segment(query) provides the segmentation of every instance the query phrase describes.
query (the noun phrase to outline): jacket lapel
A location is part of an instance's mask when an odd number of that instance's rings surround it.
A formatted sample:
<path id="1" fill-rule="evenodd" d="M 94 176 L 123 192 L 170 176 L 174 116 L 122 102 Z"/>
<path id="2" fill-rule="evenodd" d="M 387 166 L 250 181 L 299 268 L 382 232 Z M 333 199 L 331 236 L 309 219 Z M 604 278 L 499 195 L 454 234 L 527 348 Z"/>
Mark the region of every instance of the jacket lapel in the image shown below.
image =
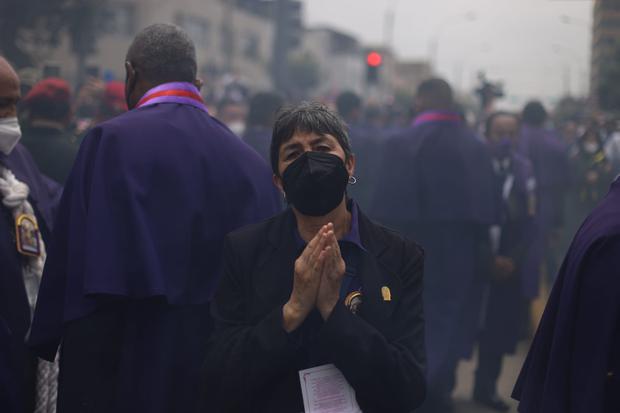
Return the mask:
<path id="1" fill-rule="evenodd" d="M 360 316 L 373 325 L 381 330 L 391 316 L 401 297 L 402 285 L 400 278 L 398 263 L 400 259 L 400 250 L 396 250 L 397 246 L 390 244 L 383 233 L 364 215 L 360 213 L 359 218 L 360 234 L 362 243 L 366 249 L 361 255 L 359 276 L 361 277 L 363 296 L 363 302 L 360 309 Z"/>

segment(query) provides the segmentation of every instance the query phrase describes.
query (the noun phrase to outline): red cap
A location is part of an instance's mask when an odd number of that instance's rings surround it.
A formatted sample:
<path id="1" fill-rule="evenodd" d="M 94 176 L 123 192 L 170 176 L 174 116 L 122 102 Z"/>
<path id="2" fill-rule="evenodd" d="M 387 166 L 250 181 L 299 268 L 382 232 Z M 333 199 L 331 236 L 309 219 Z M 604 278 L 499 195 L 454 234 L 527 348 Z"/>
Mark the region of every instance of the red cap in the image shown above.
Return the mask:
<path id="1" fill-rule="evenodd" d="M 127 110 L 127 106 L 125 98 L 125 86 L 123 82 L 117 81 L 111 81 L 106 84 L 104 92 L 103 100 L 105 105 L 106 106 L 117 111 L 122 112 Z"/>
<path id="2" fill-rule="evenodd" d="M 71 93 L 69 84 L 63 79 L 50 77 L 40 81 L 33 86 L 24 99 L 25 102 L 30 104 L 35 103 L 49 103 L 70 104 L 70 99 Z"/>

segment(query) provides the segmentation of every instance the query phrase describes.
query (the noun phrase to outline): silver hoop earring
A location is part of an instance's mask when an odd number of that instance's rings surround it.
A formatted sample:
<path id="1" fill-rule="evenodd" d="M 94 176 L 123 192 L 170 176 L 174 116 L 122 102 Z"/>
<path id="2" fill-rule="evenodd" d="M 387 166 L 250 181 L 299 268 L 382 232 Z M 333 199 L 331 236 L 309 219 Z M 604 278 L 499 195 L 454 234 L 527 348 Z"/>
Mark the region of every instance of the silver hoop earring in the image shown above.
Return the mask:
<path id="1" fill-rule="evenodd" d="M 348 183 L 351 185 L 355 185 L 357 182 L 357 178 L 355 176 L 351 175 L 348 180 Z"/>

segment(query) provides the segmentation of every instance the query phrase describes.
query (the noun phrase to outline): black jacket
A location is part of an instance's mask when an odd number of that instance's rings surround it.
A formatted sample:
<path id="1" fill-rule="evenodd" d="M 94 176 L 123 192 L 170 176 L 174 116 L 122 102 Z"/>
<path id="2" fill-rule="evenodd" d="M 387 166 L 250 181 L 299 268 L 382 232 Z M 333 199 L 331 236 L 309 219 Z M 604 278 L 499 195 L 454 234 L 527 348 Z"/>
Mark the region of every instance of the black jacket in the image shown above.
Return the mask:
<path id="1" fill-rule="evenodd" d="M 23 145 L 27 147 L 35 161 L 41 172 L 51 178 L 58 183 L 64 186 L 78 152 L 79 145 L 71 141 L 72 138 L 68 132 L 59 129 L 44 127 L 30 127 L 24 129 L 22 141 Z"/>
<path id="2" fill-rule="evenodd" d="M 295 217 L 290 209 L 283 213 L 262 223 L 245 228 L 229 235 L 224 250 L 225 271 L 212 307 L 216 325 L 205 365 L 205 399 L 210 412 L 300 412 L 304 411 L 298 371 L 328 363 L 336 364 L 356 392 L 358 403 L 364 412 L 409 412 L 421 404 L 425 396 L 425 358 L 422 292 L 424 254 L 418 245 L 385 228 L 374 223 L 360 213 L 359 226 L 361 241 L 366 250 L 360 260 L 357 273 L 361 280 L 364 297 L 358 314 L 354 315 L 340 302 L 325 323 L 315 309 L 298 330 L 288 335 L 282 328 L 282 307 L 289 299 L 293 284 L 294 262 L 300 253 L 294 237 Z M 383 286 L 389 287 L 392 301 L 384 301 L 381 292 Z"/>

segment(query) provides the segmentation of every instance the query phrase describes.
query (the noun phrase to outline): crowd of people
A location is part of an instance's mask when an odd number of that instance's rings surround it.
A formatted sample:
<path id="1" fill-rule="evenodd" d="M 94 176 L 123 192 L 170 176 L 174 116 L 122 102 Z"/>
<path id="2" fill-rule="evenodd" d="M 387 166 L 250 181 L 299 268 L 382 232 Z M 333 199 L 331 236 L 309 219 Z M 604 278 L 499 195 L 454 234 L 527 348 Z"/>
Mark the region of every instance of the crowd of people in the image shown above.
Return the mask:
<path id="1" fill-rule="evenodd" d="M 300 385 L 299 371 L 334 364 L 355 394 L 354 406 L 366 412 L 451 412 L 458 363 L 478 351 L 473 400 L 496 411 L 510 410 L 496 389 L 504 358 L 535 333 L 531 303 L 556 281 L 551 300 L 514 393 L 525 412 L 618 412 L 618 357 L 618 288 L 601 274 L 619 267 L 614 260 L 618 207 L 606 193 L 620 170 L 620 128 L 611 118 L 573 119 L 559 125 L 539 101 L 531 101 L 519 112 L 495 111 L 474 125 L 460 109 L 449 83 L 435 77 L 420 84 L 410 109 L 369 103 L 353 92 L 344 92 L 331 102 L 293 104 L 274 91 L 252 94 L 244 87 L 232 87 L 215 103 L 201 97 L 193 43 L 182 30 L 158 23 L 139 32 L 126 55 L 126 83 L 90 79 L 74 93 L 63 78 L 46 78 L 25 89 L 8 61 L 0 61 L 0 412 L 287 412 L 310 411 Z M 582 263 L 605 280 L 588 287 L 591 294 L 603 292 L 599 302 L 576 292 Z M 603 313 L 605 337 L 596 342 L 593 321 L 572 307 L 584 303 Z M 566 341 L 598 354 L 589 368 Z M 568 397 L 577 384 L 588 391 Z"/>

